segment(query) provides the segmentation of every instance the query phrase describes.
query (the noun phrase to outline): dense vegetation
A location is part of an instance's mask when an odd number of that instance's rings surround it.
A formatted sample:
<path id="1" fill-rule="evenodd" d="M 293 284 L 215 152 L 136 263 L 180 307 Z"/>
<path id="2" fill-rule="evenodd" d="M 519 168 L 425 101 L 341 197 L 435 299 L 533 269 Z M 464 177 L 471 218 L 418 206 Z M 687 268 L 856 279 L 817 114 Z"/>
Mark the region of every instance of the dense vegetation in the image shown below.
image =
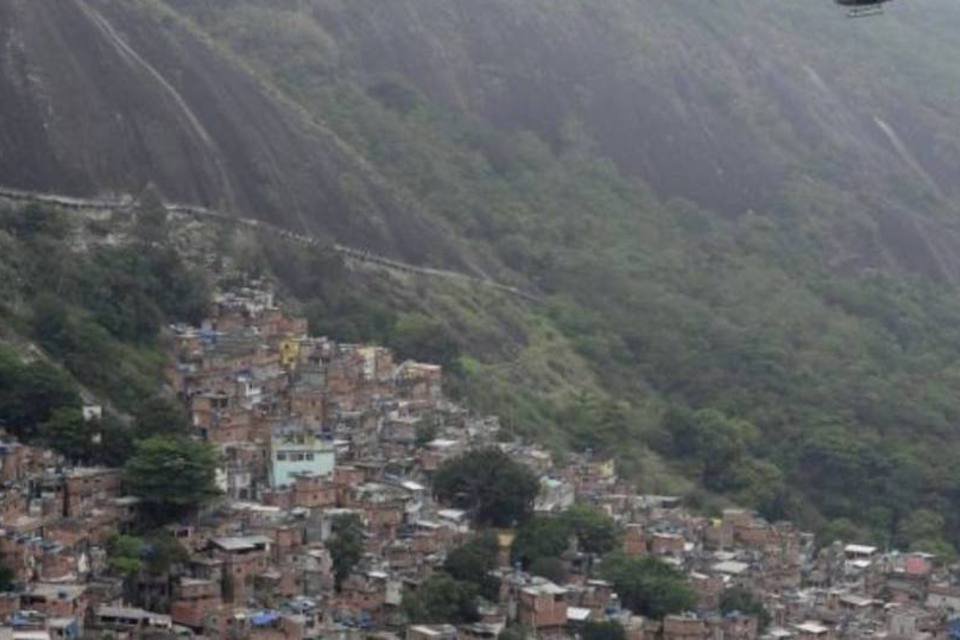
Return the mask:
<path id="1" fill-rule="evenodd" d="M 695 595 L 682 572 L 654 557 L 628 557 L 621 554 L 613 554 L 605 559 L 599 570 L 600 575 L 611 582 L 626 607 L 641 615 L 659 619 L 669 614 L 681 612 L 691 609 L 696 601 Z"/>
<path id="2" fill-rule="evenodd" d="M 444 573 L 439 573 L 428 578 L 412 592 L 405 592 L 402 609 L 408 621 L 412 624 L 464 624 L 479 621 L 476 602 L 477 592 L 474 585 L 457 580 Z"/>
<path id="3" fill-rule="evenodd" d="M 540 575 L 547 575 L 542 571 L 546 567 L 558 567 L 557 561 L 574 547 L 581 552 L 595 556 L 602 556 L 614 550 L 620 542 L 620 533 L 615 522 L 603 512 L 585 505 L 576 505 L 557 515 L 536 515 L 519 528 L 511 550 L 513 559 Z"/>
<path id="4" fill-rule="evenodd" d="M 522 467 L 494 449 L 469 452 L 445 462 L 435 477 L 435 491 L 441 500 L 461 499 L 460 506 L 468 509 L 479 526 L 516 527 L 510 550 L 513 562 L 532 574 L 565 585 L 572 570 L 588 577 L 598 576 L 610 581 L 628 608 L 645 616 L 657 618 L 691 609 L 695 602 L 695 595 L 685 575 L 657 558 L 627 556 L 619 550 L 621 539 L 619 527 L 609 515 L 587 504 L 576 504 L 559 514 L 532 514 L 517 508 L 529 500 L 529 489 L 522 477 Z M 474 538 L 448 554 L 441 572 L 426 581 L 404 600 L 404 611 L 412 622 L 475 621 L 477 603 L 481 597 L 495 600 L 501 584 L 492 573 L 498 566 L 499 539 L 492 531 L 482 529 Z M 729 608 L 740 606 L 744 612 L 761 614 L 764 609 L 747 595 L 731 590 L 724 601 Z M 594 638 L 622 638 L 622 627 L 600 626 L 584 631 Z M 482 517 L 486 506 L 497 506 L 492 512 L 515 515 L 505 521 Z"/>
<path id="5" fill-rule="evenodd" d="M 497 568 L 498 543 L 495 534 L 489 531 L 482 531 L 474 538 L 449 553 L 441 571 L 420 584 L 417 589 L 404 597 L 403 610 L 408 620 L 413 623 L 475 622 L 479 619 L 478 604 L 480 597 L 495 602 L 498 598 L 500 581 L 489 573 Z"/>
<path id="6" fill-rule="evenodd" d="M 0 426 L 24 442 L 47 446 L 64 455 L 70 463 L 127 466 L 127 489 L 143 499 L 144 513 L 154 522 L 162 522 L 214 496 L 213 478 L 215 458 L 210 448 L 186 440 L 188 421 L 174 399 L 160 396 L 165 359 L 160 328 L 172 321 L 199 321 L 209 301 L 205 275 L 189 267 L 168 242 L 165 215 L 157 216 L 157 209 L 142 209 L 131 224 L 76 220 L 53 208 L 30 206 L 23 208 L 0 208 L 0 270 L 5 288 L 0 323 L 6 345 L 0 345 Z M 85 419 L 81 411 L 81 393 L 104 405 L 103 418 Z M 108 233 L 118 233 L 122 227 L 130 233 L 123 242 L 103 242 Z M 42 350 L 33 351 L 25 340 L 33 340 Z"/>
<path id="7" fill-rule="evenodd" d="M 524 522 L 531 516 L 539 485 L 537 477 L 533 472 L 498 449 L 493 447 L 464 453 L 444 462 L 435 473 L 433 479 L 433 491 L 439 501 L 467 511 L 472 521 L 479 526 L 511 527 Z"/>
<path id="8" fill-rule="evenodd" d="M 87 386 L 106 395 L 122 409 L 132 411 L 141 400 L 155 395 L 163 360 L 157 348 L 160 328 L 169 321 L 196 321 L 203 314 L 208 297 L 205 274 L 189 268 L 168 244 L 141 239 L 114 245 L 102 241 L 111 228 L 111 222 L 81 225 L 57 210 L 33 205 L 23 208 L 0 209 L 0 269 L 3 291 L 0 313 Z M 87 252 L 75 248 L 88 240 L 93 246 Z"/>
<path id="9" fill-rule="evenodd" d="M 162 523 L 176 520 L 217 495 L 215 483 L 216 453 L 211 445 L 182 437 L 154 436 L 137 443 L 135 451 L 125 465 L 125 483 L 132 495 L 139 497 L 143 503 L 145 513 L 156 522 Z"/>

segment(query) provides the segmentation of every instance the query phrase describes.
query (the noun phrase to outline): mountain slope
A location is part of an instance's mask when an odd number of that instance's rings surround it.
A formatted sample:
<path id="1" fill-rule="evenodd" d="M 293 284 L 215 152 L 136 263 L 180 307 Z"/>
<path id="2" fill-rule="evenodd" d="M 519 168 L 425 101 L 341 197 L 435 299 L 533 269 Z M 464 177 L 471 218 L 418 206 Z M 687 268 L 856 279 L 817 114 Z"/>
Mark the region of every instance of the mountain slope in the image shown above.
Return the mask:
<path id="1" fill-rule="evenodd" d="M 340 281 L 342 265 L 268 245 L 243 247 L 244 265 L 275 271 L 311 312 L 315 325 L 359 339 L 418 340 L 449 356 L 473 405 L 502 413 L 512 429 L 540 435 L 555 445 L 612 453 L 648 488 L 666 475 L 653 450 L 700 488 L 690 493 L 708 509 L 730 498 L 822 530 L 899 542 L 903 523 L 932 509 L 944 518 L 928 545 L 946 550 L 960 535 L 957 422 L 960 418 L 960 302 L 957 297 L 959 129 L 957 46 L 945 25 L 959 10 L 942 0 L 936 16 L 896 3 L 885 18 L 849 22 L 827 2 L 614 0 L 589 5 L 573 0 L 204 0 L 42 0 L 4 4 L 0 114 L 23 127 L 2 127 L 1 183 L 78 192 L 138 188 L 152 178 L 169 198 L 215 203 L 424 263 L 472 269 L 544 294 L 538 305 L 479 298 L 417 280 Z M 160 126 L 163 136 L 134 135 L 103 114 L 118 114 L 136 131 Z M 95 80 L 61 77 L 64 59 Z"/>
<path id="2" fill-rule="evenodd" d="M 7 186 L 80 195 L 115 191 L 138 193 L 151 181 L 171 200 L 222 207 L 250 215 L 264 216 L 295 228 L 328 233 L 342 240 L 421 260 L 427 244 L 438 247 L 434 257 L 439 263 L 452 261 L 443 232 L 403 201 L 335 136 L 265 90 L 258 81 L 179 22 L 174 15 L 143 2 L 15 0 L 0 7 L 0 111 L 5 125 L 0 129 L 0 179 Z"/>
<path id="3" fill-rule="evenodd" d="M 313 21 L 314 40 L 325 46 L 323 65 L 309 70 L 286 64 L 285 78 L 298 71 L 374 84 L 386 75 L 402 77 L 436 103 L 481 117 L 502 130 L 532 130 L 558 150 L 583 136 L 624 172 L 644 178 L 662 197 L 679 196 L 732 216 L 751 210 L 783 216 L 784 195 L 812 180 L 818 189 L 853 191 L 864 221 L 854 233 L 870 239 L 843 237 L 845 221 L 819 220 L 842 245 L 832 258 L 862 266 L 900 266 L 940 277 L 960 274 L 953 249 L 958 239 L 955 227 L 938 216 L 939 210 L 957 211 L 960 140 L 951 124 L 958 118 L 957 71 L 948 61 L 957 59 L 960 49 L 941 26 L 960 17 L 956 4 L 934 1 L 922 7 L 892 5 L 888 16 L 874 21 L 849 21 L 829 2 L 783 2 L 744 0 L 729 2 L 609 2 L 589 7 L 573 0 L 558 2 L 403 0 L 393 2 L 326 0 L 287 5 Z M 207 16 L 208 28 L 227 30 L 262 10 L 264 3 L 230 4 L 231 17 L 222 23 Z M 210 4 L 177 3 L 203 21 Z M 255 47 L 248 27 L 237 47 Z M 280 46 L 267 47 L 267 55 L 284 51 Z M 269 58 L 270 64 L 285 65 L 278 56 Z M 301 25 L 301 39 L 313 33 Z"/>

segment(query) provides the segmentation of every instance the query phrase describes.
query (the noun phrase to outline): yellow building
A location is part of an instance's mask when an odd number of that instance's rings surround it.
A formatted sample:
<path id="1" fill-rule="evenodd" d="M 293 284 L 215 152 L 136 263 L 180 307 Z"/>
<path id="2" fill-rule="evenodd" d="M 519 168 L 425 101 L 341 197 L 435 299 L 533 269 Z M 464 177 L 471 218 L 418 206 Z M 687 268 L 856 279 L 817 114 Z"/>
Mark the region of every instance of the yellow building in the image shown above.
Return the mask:
<path id="1" fill-rule="evenodd" d="M 299 359 L 301 343 L 299 338 L 287 338 L 280 342 L 280 357 L 281 365 L 287 368 L 294 368 Z"/>

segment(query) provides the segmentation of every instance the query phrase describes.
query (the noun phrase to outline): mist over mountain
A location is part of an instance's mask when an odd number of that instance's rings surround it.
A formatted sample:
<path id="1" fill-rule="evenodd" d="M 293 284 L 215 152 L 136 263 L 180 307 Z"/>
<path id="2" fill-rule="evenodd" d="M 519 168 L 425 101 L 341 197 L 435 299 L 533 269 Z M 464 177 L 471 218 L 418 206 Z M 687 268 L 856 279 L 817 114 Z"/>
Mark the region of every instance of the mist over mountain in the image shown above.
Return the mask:
<path id="1" fill-rule="evenodd" d="M 934 543 L 954 544 L 960 523 L 956 517 L 960 359 L 960 66 L 960 43 L 950 29 L 960 22 L 960 6 L 947 0 L 892 3 L 884 16 L 853 21 L 827 0 L 102 0 L 10 0 L 0 5 L 0 186 L 79 195 L 141 191 L 149 181 L 168 199 L 211 206 L 422 264 L 456 268 L 538 292 L 540 304 L 505 302 L 497 310 L 460 293 L 425 294 L 410 284 L 347 286 L 310 262 L 279 265 L 290 293 L 318 311 L 320 325 L 358 339 L 389 339 L 390 314 L 430 316 L 461 351 L 456 365 L 462 391 L 477 407 L 501 413 L 512 429 L 563 447 L 613 453 L 648 488 L 686 493 L 710 507 L 728 497 L 823 530 L 850 526 L 889 541 L 916 509 L 942 511 L 945 521 Z"/>

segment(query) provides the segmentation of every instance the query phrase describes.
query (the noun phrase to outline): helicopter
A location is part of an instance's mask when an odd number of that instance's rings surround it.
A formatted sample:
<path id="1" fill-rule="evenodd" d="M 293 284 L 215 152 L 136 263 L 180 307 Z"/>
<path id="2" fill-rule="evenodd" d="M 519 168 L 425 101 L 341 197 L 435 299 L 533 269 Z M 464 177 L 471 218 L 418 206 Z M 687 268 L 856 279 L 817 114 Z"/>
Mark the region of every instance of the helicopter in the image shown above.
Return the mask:
<path id="1" fill-rule="evenodd" d="M 849 8 L 848 17 L 867 17 L 882 14 L 884 10 L 882 5 L 893 0 L 834 0 L 836 4 Z"/>

